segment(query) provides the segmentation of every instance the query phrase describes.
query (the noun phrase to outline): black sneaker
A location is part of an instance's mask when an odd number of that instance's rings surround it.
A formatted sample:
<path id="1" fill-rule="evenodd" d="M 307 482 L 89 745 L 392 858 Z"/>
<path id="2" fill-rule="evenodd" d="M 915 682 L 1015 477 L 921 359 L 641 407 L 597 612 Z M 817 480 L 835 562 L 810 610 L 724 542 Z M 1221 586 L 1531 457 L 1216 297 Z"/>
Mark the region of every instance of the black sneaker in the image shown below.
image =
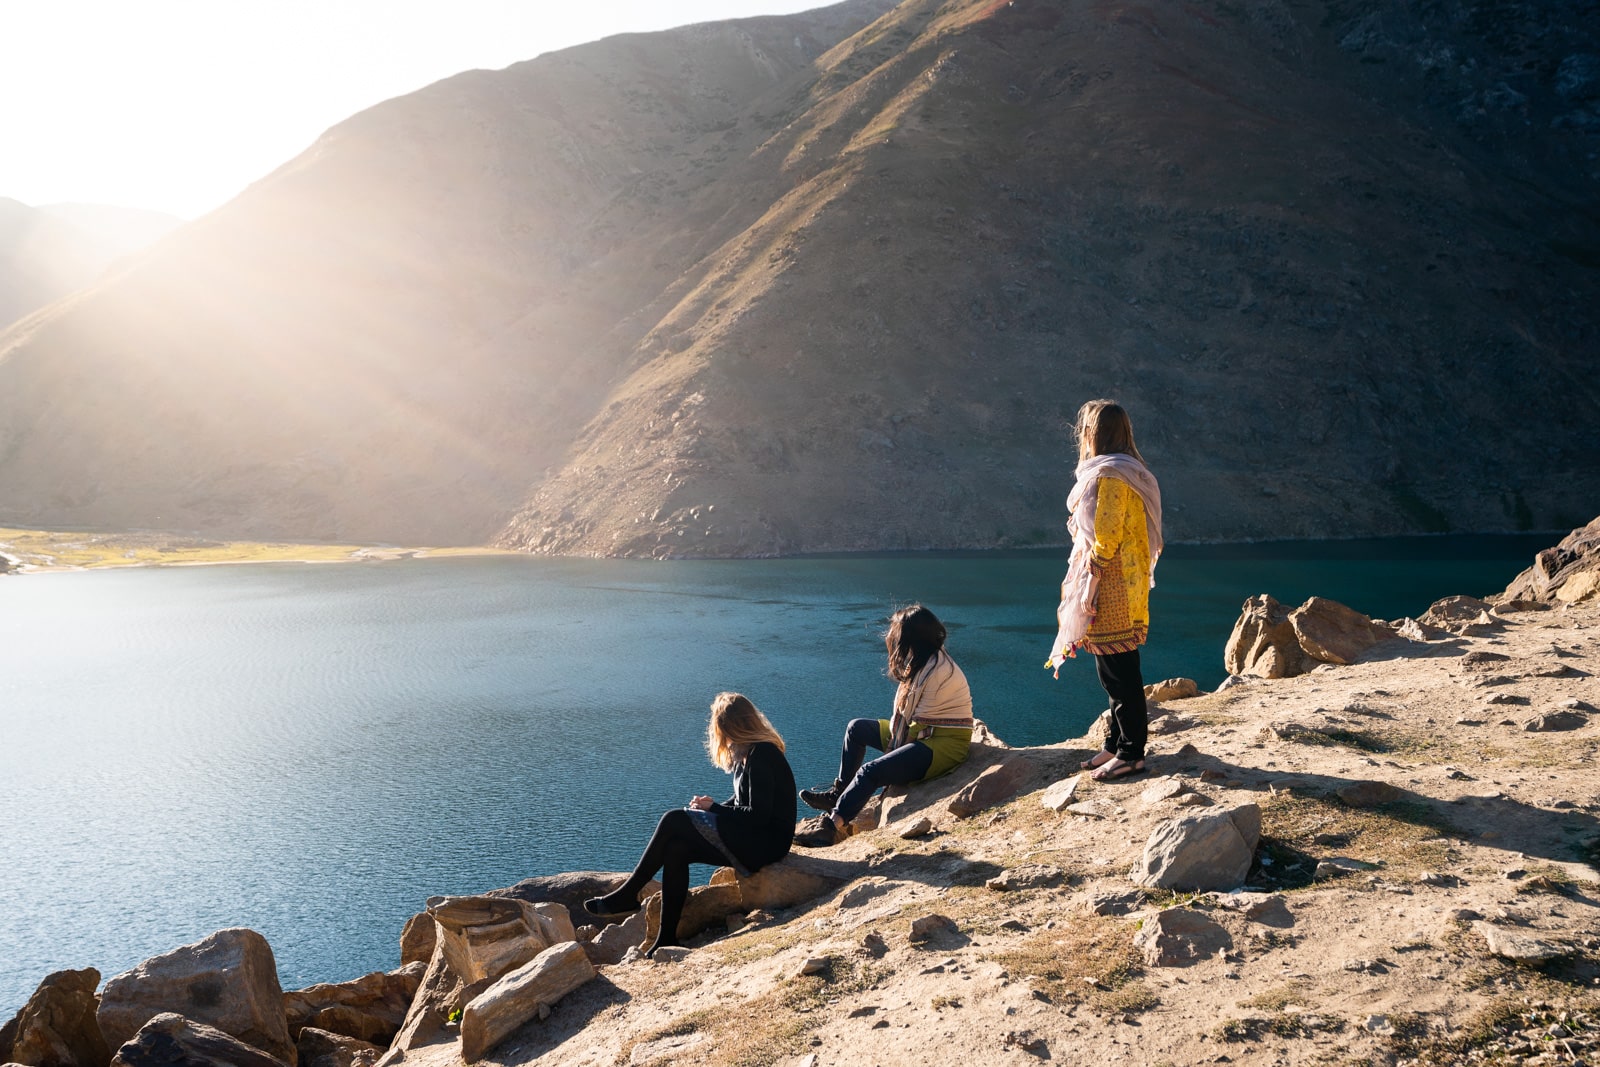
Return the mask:
<path id="1" fill-rule="evenodd" d="M 793 844 L 807 848 L 821 848 L 830 847 L 849 835 L 840 832 L 831 815 L 822 814 L 801 822 L 797 827 Z"/>
<path id="2" fill-rule="evenodd" d="M 799 792 L 799 799 L 808 806 L 815 810 L 823 812 L 831 812 L 836 805 L 841 792 L 843 783 L 836 779 L 830 786 L 811 789 L 804 789 Z"/>

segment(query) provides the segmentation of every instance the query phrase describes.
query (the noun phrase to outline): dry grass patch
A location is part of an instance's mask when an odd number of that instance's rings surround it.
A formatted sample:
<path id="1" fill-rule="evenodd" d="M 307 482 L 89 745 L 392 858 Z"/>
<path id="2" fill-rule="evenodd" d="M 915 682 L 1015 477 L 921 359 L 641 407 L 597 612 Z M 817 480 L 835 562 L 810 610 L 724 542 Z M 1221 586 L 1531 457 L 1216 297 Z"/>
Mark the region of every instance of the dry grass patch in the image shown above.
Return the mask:
<path id="1" fill-rule="evenodd" d="M 1127 922 L 1105 916 L 1075 917 L 1064 926 L 1029 934 L 1005 950 L 984 954 L 984 958 L 1002 966 L 1012 978 L 1027 978 L 1053 1001 L 1085 1004 L 1095 1011 L 1129 1014 L 1156 1006 L 1157 996 L 1139 981 L 1144 973 L 1143 959 L 1132 943 L 1133 931 Z"/>
<path id="2" fill-rule="evenodd" d="M 757 1067 L 803 1051 L 805 1035 L 826 1021 L 825 1007 L 834 1000 L 875 987 L 891 976 L 893 970 L 876 962 L 834 957 L 824 974 L 787 977 L 774 988 L 743 1001 L 690 1012 L 664 1026 L 639 1036 L 619 1050 L 617 1065 L 629 1064 L 635 1047 L 668 1037 L 700 1032 L 706 1040 L 694 1047 L 694 1062 L 710 1067 Z"/>
<path id="3" fill-rule="evenodd" d="M 1397 1032 L 1387 1039 L 1388 1050 L 1397 1060 L 1419 1067 L 1452 1067 L 1464 1063 L 1505 1065 L 1543 1062 L 1559 1064 L 1594 1063 L 1600 1056 L 1600 997 L 1535 999 L 1524 996 L 1502 997 L 1476 1013 L 1465 1026 L 1453 1031 L 1431 1025 L 1422 1017 L 1408 1016 L 1391 1020 Z"/>
<path id="4" fill-rule="evenodd" d="M 1266 884 L 1278 888 L 1298 888 L 1311 883 L 1319 857 L 1336 855 L 1373 862 L 1389 876 L 1413 877 L 1426 870 L 1439 870 L 1456 862 L 1455 843 L 1449 838 L 1459 832 L 1446 816 L 1431 804 L 1405 800 L 1370 809 L 1353 809 L 1332 798 L 1281 793 L 1262 803 L 1262 837 L 1260 854 L 1270 860 L 1251 873 L 1252 884 Z"/>
<path id="5" fill-rule="evenodd" d="M 1271 1012 L 1280 1012 L 1290 1005 L 1312 1003 L 1312 987 L 1310 981 L 1300 980 L 1292 980 L 1248 999 L 1240 1002 L 1241 1007 L 1258 1009 Z"/>
<path id="6" fill-rule="evenodd" d="M 285 562 L 343 562 L 366 558 L 378 558 L 425 554 L 429 557 L 498 554 L 503 550 L 473 547 L 434 549 L 403 549 L 344 544 L 311 544 L 272 542 L 222 541 L 158 532 L 130 532 L 40 531 L 0 528 L 0 550 L 18 559 L 23 565 L 44 568 L 95 568 L 156 565 Z"/>

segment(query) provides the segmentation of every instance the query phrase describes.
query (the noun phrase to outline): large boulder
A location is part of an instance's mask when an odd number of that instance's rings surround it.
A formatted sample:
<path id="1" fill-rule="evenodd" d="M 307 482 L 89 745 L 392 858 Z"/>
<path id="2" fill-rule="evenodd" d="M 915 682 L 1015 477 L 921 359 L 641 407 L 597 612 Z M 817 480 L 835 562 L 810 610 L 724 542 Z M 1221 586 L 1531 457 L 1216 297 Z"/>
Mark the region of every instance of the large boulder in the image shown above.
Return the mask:
<path id="1" fill-rule="evenodd" d="M 1149 837 L 1141 860 L 1132 873 L 1133 880 L 1141 886 L 1196 891 L 1231 890 L 1243 884 L 1249 872 L 1260 836 L 1261 816 L 1259 807 L 1252 802 L 1234 807 L 1181 817 L 1158 824 Z"/>
<path id="2" fill-rule="evenodd" d="M 290 1037 L 298 1043 L 302 1029 L 308 1026 L 387 1047 L 401 1026 L 419 987 L 426 965 L 421 963 L 411 963 L 394 972 L 374 972 L 349 982 L 321 984 L 286 993 L 283 999 Z"/>
<path id="3" fill-rule="evenodd" d="M 1359 655 L 1379 640 L 1379 633 L 1370 618 L 1340 603 L 1321 597 L 1312 597 L 1288 616 L 1300 647 L 1307 655 L 1319 662 L 1346 665 L 1354 663 Z"/>
<path id="4" fill-rule="evenodd" d="M 520 899 L 486 896 L 434 898 L 428 902 L 428 911 L 438 926 L 438 943 L 455 973 L 468 984 L 494 979 L 530 961 L 549 946 L 575 940 L 575 930 L 567 908 L 557 903 L 529 903 Z"/>
<path id="5" fill-rule="evenodd" d="M 792 853 L 781 860 L 764 867 L 741 879 L 731 868 L 722 868 L 713 874 L 711 884 L 720 884 L 733 880 L 739 886 L 741 910 L 747 911 L 759 909 L 772 911 L 791 907 L 826 895 L 837 889 L 856 873 L 849 865 L 822 857 L 796 853 Z"/>
<path id="6" fill-rule="evenodd" d="M 33 1067 L 104 1067 L 111 1060 L 111 1052 L 96 1022 L 96 991 L 101 974 L 93 968 L 55 972 L 47 976 L 17 1015 L 0 1030 L 0 1063 L 13 1063 Z"/>
<path id="7" fill-rule="evenodd" d="M 149 1020 L 162 1013 L 176 1013 L 193 1022 L 214 1027 L 293 1067 L 297 1050 L 289 1036 L 274 956 L 265 938 L 250 929 L 237 928 L 218 931 L 202 940 L 147 960 L 106 982 L 96 1017 L 108 1045 L 119 1046 L 131 1040 Z"/>
<path id="8" fill-rule="evenodd" d="M 226 1032 L 170 1012 L 158 1014 L 149 1019 L 131 1039 L 120 1047 L 111 1062 L 112 1067 L 284 1067 L 284 1062 Z"/>
<path id="9" fill-rule="evenodd" d="M 1271 679 L 1301 675 L 1321 663 L 1345 665 L 1355 662 L 1359 654 L 1393 632 L 1374 623 L 1370 618 L 1337 602 L 1317 596 L 1291 611 L 1266 593 L 1246 600 L 1225 647 L 1223 660 L 1230 675 L 1249 675 Z"/>
<path id="10" fill-rule="evenodd" d="M 1306 672 L 1306 658 L 1289 618 L 1289 610 L 1269 594 L 1261 594 L 1245 601 L 1224 650 L 1225 667 L 1230 675 L 1249 675 L 1266 678 L 1289 677 Z"/>
<path id="11" fill-rule="evenodd" d="M 469 1063 L 474 1062 L 525 1023 L 544 1014 L 565 995 L 596 976 L 596 972 L 581 944 L 570 942 L 549 948 L 529 963 L 503 976 L 467 1004 L 463 1011 L 460 1026 L 462 1059 Z"/>
<path id="12" fill-rule="evenodd" d="M 1536 555 L 1532 566 L 1517 576 L 1495 600 L 1502 603 L 1521 600 L 1549 604 L 1586 602 L 1600 596 L 1600 516 L 1584 526 L 1573 531 L 1556 546 L 1543 550 Z"/>
<path id="13" fill-rule="evenodd" d="M 412 1050 L 434 1042 L 439 1036 L 451 1014 L 463 1006 L 467 985 L 451 966 L 444 950 L 444 945 L 437 945 L 400 1029 L 379 1061 L 379 1067 L 399 1062 Z"/>

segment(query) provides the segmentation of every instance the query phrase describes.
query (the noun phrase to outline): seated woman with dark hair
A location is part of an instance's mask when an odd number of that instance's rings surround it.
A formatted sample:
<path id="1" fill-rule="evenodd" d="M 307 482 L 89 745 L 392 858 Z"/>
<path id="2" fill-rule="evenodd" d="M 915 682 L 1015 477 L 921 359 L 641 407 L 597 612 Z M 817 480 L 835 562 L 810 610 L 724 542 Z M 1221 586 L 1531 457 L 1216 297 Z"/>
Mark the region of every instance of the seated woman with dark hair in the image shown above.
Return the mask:
<path id="1" fill-rule="evenodd" d="M 793 842 L 804 847 L 829 847 L 851 834 L 851 822 L 879 788 L 929 780 L 949 772 L 967 758 L 974 723 L 969 685 L 962 671 L 945 650 L 946 629 L 933 612 L 918 603 L 895 612 L 885 635 L 889 676 L 899 683 L 890 720 L 856 719 L 847 724 L 838 776 L 832 785 L 801 791 L 799 799 L 822 814 L 802 824 Z M 883 751 L 885 755 L 863 763 L 867 748 Z"/>
<path id="2" fill-rule="evenodd" d="M 795 827 L 795 785 L 780 734 L 746 696 L 724 691 L 713 700 L 706 747 L 713 763 L 734 775 L 734 795 L 722 804 L 705 795 L 694 796 L 686 808 L 665 812 L 632 873 L 624 883 L 609 894 L 584 901 L 583 908 L 595 917 L 610 918 L 640 909 L 639 891 L 660 871 L 662 884 L 661 924 L 657 939 L 643 953 L 651 958 L 659 947 L 678 945 L 678 925 L 687 896 L 690 862 L 732 867 L 742 876 L 783 858 L 789 852 Z"/>

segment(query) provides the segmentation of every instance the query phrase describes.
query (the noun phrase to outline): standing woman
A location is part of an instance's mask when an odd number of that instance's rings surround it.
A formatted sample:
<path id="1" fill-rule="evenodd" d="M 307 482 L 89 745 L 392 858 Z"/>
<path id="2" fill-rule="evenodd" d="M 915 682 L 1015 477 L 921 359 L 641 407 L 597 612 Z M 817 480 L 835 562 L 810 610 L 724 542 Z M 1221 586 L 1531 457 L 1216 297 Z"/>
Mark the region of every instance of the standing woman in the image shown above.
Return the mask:
<path id="1" fill-rule="evenodd" d="M 596 917 L 609 918 L 637 911 L 642 905 L 637 894 L 660 871 L 662 884 L 661 922 L 657 938 L 643 953 L 652 958 L 658 948 L 680 944 L 677 929 L 687 895 L 690 862 L 733 867 L 741 877 L 784 857 L 790 851 L 796 818 L 795 784 L 780 734 L 746 696 L 724 691 L 712 701 L 706 744 L 712 763 L 734 775 L 734 795 L 721 804 L 704 795 L 693 796 L 687 807 L 665 812 L 630 877 L 608 895 L 585 900 L 584 909 Z"/>
<path id="2" fill-rule="evenodd" d="M 1154 585 L 1154 569 L 1163 548 L 1160 489 L 1135 446 L 1129 415 L 1116 401 L 1100 399 L 1087 402 L 1078 411 L 1076 426 L 1079 454 L 1075 485 L 1067 500 L 1073 548 L 1058 617 L 1061 627 L 1046 667 L 1058 668 L 1081 647 L 1095 656 L 1098 679 L 1110 699 L 1110 722 L 1103 750 L 1080 765 L 1102 782 L 1143 772 L 1148 728 L 1147 710 L 1138 649 L 1147 640 L 1149 624 L 1149 591 Z"/>

